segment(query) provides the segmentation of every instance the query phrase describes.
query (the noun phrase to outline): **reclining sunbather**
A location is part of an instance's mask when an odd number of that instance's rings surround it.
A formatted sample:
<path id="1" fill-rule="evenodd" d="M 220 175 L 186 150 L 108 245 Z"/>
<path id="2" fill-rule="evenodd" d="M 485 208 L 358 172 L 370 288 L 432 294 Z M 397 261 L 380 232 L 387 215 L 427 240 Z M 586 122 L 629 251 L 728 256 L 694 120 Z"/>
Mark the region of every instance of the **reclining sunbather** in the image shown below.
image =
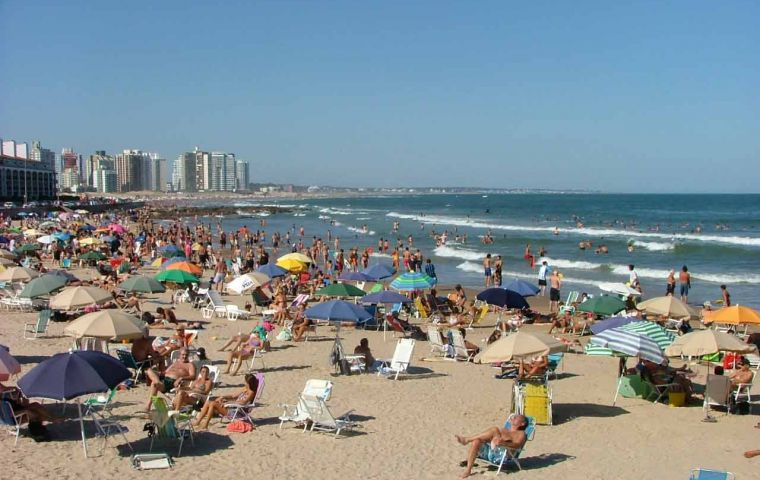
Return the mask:
<path id="1" fill-rule="evenodd" d="M 159 392 L 167 392 L 181 385 L 183 381 L 192 380 L 196 377 L 196 370 L 194 364 L 189 361 L 189 355 L 187 349 L 183 348 L 180 352 L 180 356 L 178 360 L 171 364 L 161 376 L 151 368 L 146 370 L 146 376 L 151 382 L 150 389 L 150 393 L 145 411 L 150 411 L 152 404 L 152 397 Z"/>
<path id="2" fill-rule="evenodd" d="M 15 387 L 8 387 L 0 383 L 0 393 L 3 401 L 8 401 L 13 409 L 14 414 L 18 415 L 26 413 L 30 421 L 37 421 L 58 422 L 63 419 L 52 414 L 41 404 L 36 402 L 31 402 Z"/>
<path id="3" fill-rule="evenodd" d="M 258 386 L 258 380 L 254 374 L 246 374 L 244 388 L 236 395 L 229 395 L 207 400 L 204 404 L 201 410 L 192 424 L 199 429 L 206 429 L 209 423 L 213 417 L 219 415 L 223 416 L 227 415 L 228 410 L 224 405 L 231 402 L 241 405 L 248 405 L 254 400 Z"/>
<path id="4" fill-rule="evenodd" d="M 236 375 L 244 362 L 244 360 L 250 358 L 257 349 L 261 349 L 263 346 L 263 341 L 266 337 L 266 333 L 261 326 L 257 326 L 251 333 L 245 343 L 241 345 L 239 349 L 231 351 L 228 357 L 226 370 L 225 373 L 230 373 L 233 363 L 236 363 L 235 368 L 231 375 Z"/>
<path id="5" fill-rule="evenodd" d="M 522 415 L 515 415 L 511 421 L 509 429 L 500 427 L 492 427 L 479 434 L 469 437 L 458 435 L 454 436 L 461 445 L 471 444 L 466 464 L 466 469 L 463 473 L 460 478 L 465 478 L 470 476 L 472 472 L 472 468 L 480 450 L 482 445 L 490 445 L 490 448 L 503 447 L 514 449 L 521 448 L 525 443 L 527 439 L 525 431 L 528 425 L 526 418 Z"/>
<path id="6" fill-rule="evenodd" d="M 732 373 L 729 378 L 731 382 L 733 388 L 736 389 L 739 384 L 747 384 L 751 383 L 753 378 L 753 374 L 750 369 L 750 362 L 746 359 L 742 359 L 739 369 Z"/>

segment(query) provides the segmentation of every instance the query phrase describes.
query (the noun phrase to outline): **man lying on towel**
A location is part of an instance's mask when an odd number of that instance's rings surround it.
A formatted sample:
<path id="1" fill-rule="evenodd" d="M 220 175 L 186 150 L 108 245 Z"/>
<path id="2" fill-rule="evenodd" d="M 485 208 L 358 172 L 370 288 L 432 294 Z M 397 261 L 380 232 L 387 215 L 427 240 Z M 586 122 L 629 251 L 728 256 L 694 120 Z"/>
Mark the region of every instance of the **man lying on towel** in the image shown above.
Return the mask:
<path id="1" fill-rule="evenodd" d="M 470 476 L 473 465 L 482 447 L 493 449 L 499 447 L 503 447 L 511 449 L 519 449 L 524 445 L 527 439 L 525 431 L 528 425 L 526 418 L 522 415 L 516 415 L 512 417 L 509 428 L 496 427 L 492 427 L 477 435 L 468 437 L 458 435 L 454 436 L 461 445 L 471 445 L 466 464 L 466 469 L 460 478 L 465 478 Z"/>

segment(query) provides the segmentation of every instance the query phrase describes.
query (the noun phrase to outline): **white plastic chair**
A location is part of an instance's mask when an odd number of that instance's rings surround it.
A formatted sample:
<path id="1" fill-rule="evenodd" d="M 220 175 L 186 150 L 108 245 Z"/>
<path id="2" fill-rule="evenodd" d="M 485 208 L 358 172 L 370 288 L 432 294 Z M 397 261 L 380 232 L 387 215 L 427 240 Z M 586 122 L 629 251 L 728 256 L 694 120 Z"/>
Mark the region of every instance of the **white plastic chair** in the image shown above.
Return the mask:
<path id="1" fill-rule="evenodd" d="M 280 418 L 280 429 L 285 422 L 293 422 L 297 424 L 304 423 L 304 432 L 308 426 L 309 414 L 302 400 L 302 396 L 318 397 L 325 401 L 330 399 L 333 387 L 332 381 L 317 379 L 311 379 L 306 382 L 303 392 L 299 395 L 297 403 L 293 405 L 284 404 L 280 405 L 284 409 Z"/>
<path id="2" fill-rule="evenodd" d="M 378 376 L 382 375 L 388 377 L 394 376 L 393 377 L 396 381 L 401 373 L 406 373 L 410 364 L 415 344 L 415 339 L 405 338 L 403 339 L 399 339 L 394 352 L 393 358 L 389 361 L 385 360 L 386 361 L 381 360 L 382 364 L 378 370 Z"/>
<path id="3" fill-rule="evenodd" d="M 324 400 L 314 396 L 302 395 L 301 398 L 304 406 L 308 413 L 311 424 L 310 432 L 316 431 L 335 432 L 335 438 L 337 438 L 342 430 L 346 429 L 350 430 L 356 426 L 355 422 L 351 420 L 350 415 L 354 411 L 351 410 L 338 417 L 334 416 Z"/>

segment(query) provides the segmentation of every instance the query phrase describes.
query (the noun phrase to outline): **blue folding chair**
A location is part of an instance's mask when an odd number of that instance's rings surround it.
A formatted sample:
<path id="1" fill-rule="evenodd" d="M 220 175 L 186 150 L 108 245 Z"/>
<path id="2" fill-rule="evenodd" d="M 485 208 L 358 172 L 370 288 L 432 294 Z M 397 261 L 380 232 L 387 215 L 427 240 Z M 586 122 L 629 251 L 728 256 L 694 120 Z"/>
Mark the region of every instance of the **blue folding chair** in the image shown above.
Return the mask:
<path id="1" fill-rule="evenodd" d="M 514 463 L 517 467 L 520 471 L 522 468 L 519 462 L 519 457 L 525 446 L 518 449 L 511 449 L 499 446 L 493 449 L 489 443 L 485 443 L 480 446 L 477 458 L 490 464 L 497 467 L 497 475 L 501 472 L 503 468 L 507 467 Z M 528 424 L 525 430 L 526 438 L 526 442 L 532 440 L 535 434 L 535 419 L 529 416 L 525 416 Z M 504 427 L 508 429 L 511 427 L 511 420 L 515 414 L 511 414 L 507 420 Z"/>
<path id="2" fill-rule="evenodd" d="M 733 473 L 729 472 L 713 470 L 703 469 L 692 469 L 690 475 L 689 480 L 734 480 L 735 476 Z"/>

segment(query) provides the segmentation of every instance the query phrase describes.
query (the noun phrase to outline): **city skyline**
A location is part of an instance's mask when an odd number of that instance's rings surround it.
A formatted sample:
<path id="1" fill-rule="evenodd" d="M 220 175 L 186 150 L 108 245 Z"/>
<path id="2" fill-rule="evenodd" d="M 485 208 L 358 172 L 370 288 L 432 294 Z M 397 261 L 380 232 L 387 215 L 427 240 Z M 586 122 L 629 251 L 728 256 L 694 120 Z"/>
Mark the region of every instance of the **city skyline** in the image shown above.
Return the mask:
<path id="1" fill-rule="evenodd" d="M 86 156 L 98 149 L 116 153 L 134 144 L 148 152 L 161 152 L 169 164 L 194 144 L 213 151 L 230 151 L 256 165 L 253 178 L 258 182 L 380 187 L 457 184 L 464 187 L 574 189 L 629 192 L 760 192 L 757 129 L 760 38 L 754 20 L 760 16 L 760 6 L 750 2 L 713 3 L 705 1 L 639 2 L 628 5 L 603 2 L 513 4 L 505 2 L 428 2 L 377 4 L 346 2 L 227 2 L 221 6 L 191 2 L 108 4 L 7 1 L 0 3 L 1 131 L 4 137 L 27 141 L 38 139 L 55 151 L 70 145 Z M 215 25 L 216 34 L 179 33 L 166 25 Z M 31 61 L 41 69 L 18 68 Z"/>

